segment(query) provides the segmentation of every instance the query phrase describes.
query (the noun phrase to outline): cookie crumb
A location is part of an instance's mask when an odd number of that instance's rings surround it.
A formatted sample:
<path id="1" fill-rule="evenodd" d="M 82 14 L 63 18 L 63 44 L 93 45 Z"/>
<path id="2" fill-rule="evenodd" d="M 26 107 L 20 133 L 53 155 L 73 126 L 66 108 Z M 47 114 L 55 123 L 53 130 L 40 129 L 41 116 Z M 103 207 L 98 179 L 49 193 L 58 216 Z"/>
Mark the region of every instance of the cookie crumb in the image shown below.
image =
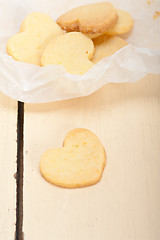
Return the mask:
<path id="1" fill-rule="evenodd" d="M 155 2 L 155 0 L 147 0 L 147 4 L 150 5 L 150 4 Z"/>
<path id="2" fill-rule="evenodd" d="M 153 16 L 154 20 L 155 19 L 160 16 L 160 12 L 159 11 L 155 11 L 154 15 Z"/>

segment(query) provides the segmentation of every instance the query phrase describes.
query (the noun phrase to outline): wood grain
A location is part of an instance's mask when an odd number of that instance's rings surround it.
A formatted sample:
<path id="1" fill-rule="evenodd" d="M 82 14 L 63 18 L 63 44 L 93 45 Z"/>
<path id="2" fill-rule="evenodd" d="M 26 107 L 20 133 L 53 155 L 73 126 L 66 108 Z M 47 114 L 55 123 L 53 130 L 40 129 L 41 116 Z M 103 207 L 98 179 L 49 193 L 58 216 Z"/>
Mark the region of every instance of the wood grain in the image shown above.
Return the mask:
<path id="1" fill-rule="evenodd" d="M 16 132 L 17 128 L 17 105 L 16 101 L 12 100 L 0 93 L 0 151 L 0 206 L 1 204 L 0 211 L 0 240 L 15 240 L 15 234 L 16 226 L 15 228 L 16 218 L 16 181 L 15 176 L 17 165 L 16 167 L 16 162 L 17 146 L 16 142 L 17 134 Z"/>
<path id="2" fill-rule="evenodd" d="M 25 240 L 49 240 L 53 239 L 58 240 L 128 240 L 160 240 L 160 234 L 160 137 L 160 76 L 149 75 L 137 83 L 131 84 L 110 84 L 88 97 L 74 99 L 55 103 L 43 104 L 25 104 L 24 159 L 24 223 L 23 228 Z M 51 148 L 60 147 L 66 134 L 70 129 L 81 127 L 87 128 L 94 132 L 102 142 L 107 152 L 107 165 L 100 183 L 91 187 L 71 190 L 57 187 L 46 182 L 42 177 L 39 171 L 39 161 L 42 153 Z"/>

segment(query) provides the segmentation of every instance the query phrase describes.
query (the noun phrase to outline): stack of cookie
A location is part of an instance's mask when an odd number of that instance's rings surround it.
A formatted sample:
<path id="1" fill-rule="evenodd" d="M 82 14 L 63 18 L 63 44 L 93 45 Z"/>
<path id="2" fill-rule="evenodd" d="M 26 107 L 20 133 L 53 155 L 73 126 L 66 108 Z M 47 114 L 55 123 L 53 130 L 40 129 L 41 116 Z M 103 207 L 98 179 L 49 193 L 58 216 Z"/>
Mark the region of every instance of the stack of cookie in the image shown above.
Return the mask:
<path id="1" fill-rule="evenodd" d="M 130 14 L 122 10 L 116 10 L 111 3 L 105 2 L 93 4 L 83 6 L 70 10 L 58 18 L 56 24 L 48 15 L 41 13 L 33 13 L 27 16 L 21 25 L 20 32 L 10 39 L 7 44 L 7 51 L 15 60 L 35 64 L 40 66 L 55 65 L 62 65 L 67 72 L 74 74 L 84 74 L 95 64 L 105 57 L 112 55 L 121 48 L 127 45 L 127 42 L 122 38 L 117 36 L 131 31 L 133 24 L 133 20 Z"/>

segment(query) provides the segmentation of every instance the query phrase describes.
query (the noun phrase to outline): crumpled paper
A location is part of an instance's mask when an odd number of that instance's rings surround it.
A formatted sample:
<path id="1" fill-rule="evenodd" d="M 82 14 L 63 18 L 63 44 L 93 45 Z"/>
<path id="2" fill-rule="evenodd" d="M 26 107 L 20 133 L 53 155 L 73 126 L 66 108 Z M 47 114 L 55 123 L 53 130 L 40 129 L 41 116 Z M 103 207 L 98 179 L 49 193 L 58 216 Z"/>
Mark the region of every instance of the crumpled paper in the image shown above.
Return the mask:
<path id="1" fill-rule="evenodd" d="M 0 0 L 0 87 L 0 91 L 12 98 L 21 101 L 31 103 L 38 103 L 56 101 L 88 95 L 99 89 L 104 85 L 111 82 L 134 82 L 140 79 L 149 73 L 160 74 L 160 17 L 154 18 L 155 11 L 160 11 L 160 0 L 150 0 L 150 2 L 146 0 L 141 1 L 137 0 L 111 0 L 115 7 L 121 9 L 128 11 L 134 19 L 134 29 L 128 36 L 126 39 L 129 44 L 115 53 L 115 54 L 102 60 L 98 63 L 84 75 L 80 76 L 67 73 L 62 66 L 55 66 L 41 67 L 30 64 L 14 61 L 11 56 L 8 56 L 6 52 L 6 44 L 8 39 L 19 31 L 20 24 L 26 15 L 34 11 L 40 11 L 48 14 L 55 20 L 63 13 L 72 8 L 89 3 L 101 2 L 100 1 L 84 0 L 33 0 Z"/>

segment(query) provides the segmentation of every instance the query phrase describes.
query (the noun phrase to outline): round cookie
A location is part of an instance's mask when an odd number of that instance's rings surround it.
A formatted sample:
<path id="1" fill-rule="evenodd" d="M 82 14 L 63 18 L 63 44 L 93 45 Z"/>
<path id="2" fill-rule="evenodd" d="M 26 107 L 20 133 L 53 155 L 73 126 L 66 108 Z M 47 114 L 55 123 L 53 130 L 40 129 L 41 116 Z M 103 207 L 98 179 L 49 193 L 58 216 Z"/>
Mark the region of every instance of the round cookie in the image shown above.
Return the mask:
<path id="1" fill-rule="evenodd" d="M 74 32 L 70 33 L 67 33 L 62 36 L 59 37 L 49 43 L 44 50 L 42 55 L 41 58 L 41 64 L 42 66 L 53 65 L 62 65 L 65 69 L 67 72 L 80 75 L 86 73 L 93 65 L 93 63 L 89 60 L 93 57 L 94 49 L 94 45 L 91 39 L 90 39 L 83 34 L 79 32 Z"/>
<path id="2" fill-rule="evenodd" d="M 80 129 L 75 129 L 70 131 L 65 138 L 64 143 L 62 148 L 60 148 L 49 150 L 42 155 L 40 162 L 40 170 L 43 177 L 49 182 L 53 184 L 61 187 L 70 188 L 75 188 L 89 186 L 95 184 L 100 181 L 104 168 L 106 164 L 106 156 L 105 151 L 101 143 L 95 134 L 90 131 L 86 129 Z"/>
<path id="3" fill-rule="evenodd" d="M 105 2 L 99 2 L 101 3 L 90 4 L 75 8 L 67 12 L 61 16 L 57 19 L 57 23 L 61 26 L 61 28 L 67 31 L 67 32 L 74 31 L 79 31 L 83 33 L 92 33 L 90 34 L 97 33 L 103 33 L 115 25 L 118 19 L 118 16 L 116 11 L 111 3 Z"/>
<path id="4" fill-rule="evenodd" d="M 107 30 L 106 34 L 113 35 L 115 35 L 127 33 L 133 28 L 133 22 L 134 24 L 132 16 L 127 12 L 123 10 L 117 10 L 118 16 L 118 20 L 116 24 L 111 29 Z"/>
<path id="5" fill-rule="evenodd" d="M 127 45 L 127 43 L 126 41 L 119 37 L 109 37 L 104 34 L 104 35 L 101 36 L 95 39 L 93 39 L 94 44 L 95 48 L 95 52 L 93 57 L 92 59 L 93 63 L 97 63 L 98 62 L 104 58 L 112 55 L 121 48 Z"/>
<path id="6" fill-rule="evenodd" d="M 12 56 L 15 60 L 27 63 L 31 63 L 33 64 L 40 65 L 40 58 L 43 50 L 46 44 L 52 39 L 63 34 L 62 30 L 51 17 L 43 13 L 37 12 L 35 12 L 30 14 L 26 17 L 21 25 L 20 32 L 14 36 L 9 39 L 7 45 L 7 53 Z"/>

